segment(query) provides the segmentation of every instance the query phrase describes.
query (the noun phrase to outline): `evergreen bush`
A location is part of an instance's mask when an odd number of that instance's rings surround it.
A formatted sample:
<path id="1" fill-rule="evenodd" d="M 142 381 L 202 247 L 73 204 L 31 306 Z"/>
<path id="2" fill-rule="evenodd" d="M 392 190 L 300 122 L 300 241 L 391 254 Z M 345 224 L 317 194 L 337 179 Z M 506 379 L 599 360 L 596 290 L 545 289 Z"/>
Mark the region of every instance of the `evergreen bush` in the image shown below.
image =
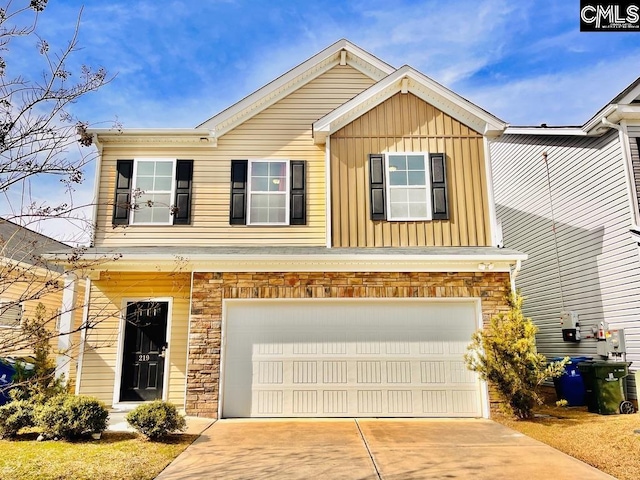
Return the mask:
<path id="1" fill-rule="evenodd" d="M 154 440 L 159 440 L 174 432 L 184 431 L 186 424 L 184 417 L 178 413 L 177 409 L 173 404 L 159 400 L 153 402 L 142 404 L 127 414 L 126 419 L 129 424 L 140 433 L 149 439 Z"/>
<path id="2" fill-rule="evenodd" d="M 487 327 L 474 333 L 465 358 L 466 366 L 471 370 L 479 373 L 480 377 L 494 387 L 506 410 L 521 419 L 532 417 L 534 405 L 543 403 L 538 393 L 538 388 L 545 379 L 561 376 L 567 359 L 560 362 L 547 363 L 545 356 L 537 352 L 535 341 L 536 327 L 530 319 L 525 317 L 522 311 L 523 298 L 518 294 L 511 294 L 508 298 L 510 309 L 505 313 L 500 313 L 492 317 Z"/>
<path id="3" fill-rule="evenodd" d="M 79 438 L 94 433 L 102 433 L 107 427 L 108 411 L 104 404 L 95 398 L 87 396 L 77 396 L 69 394 L 54 396 L 46 402 L 36 413 L 36 425 L 46 438 L 62 438 L 70 440 Z"/>

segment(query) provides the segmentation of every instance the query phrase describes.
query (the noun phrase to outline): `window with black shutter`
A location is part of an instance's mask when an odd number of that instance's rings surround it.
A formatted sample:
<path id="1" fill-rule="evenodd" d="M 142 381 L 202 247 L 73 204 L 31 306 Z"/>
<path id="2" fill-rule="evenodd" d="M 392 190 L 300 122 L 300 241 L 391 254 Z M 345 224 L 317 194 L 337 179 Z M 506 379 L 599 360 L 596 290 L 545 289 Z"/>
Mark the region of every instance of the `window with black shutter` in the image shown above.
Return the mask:
<path id="1" fill-rule="evenodd" d="M 442 153 L 400 152 L 392 152 L 384 154 L 369 154 L 370 216 L 372 220 L 405 221 L 424 221 L 449 219 L 449 214 L 446 175 L 446 156 Z"/>
<path id="2" fill-rule="evenodd" d="M 113 218 L 113 225 L 161 225 L 168 224 L 185 225 L 190 224 L 193 168 L 193 160 L 179 160 L 167 158 L 142 158 L 131 160 L 118 160 L 116 168 L 117 172 Z"/>
<path id="3" fill-rule="evenodd" d="M 257 226 L 296 225 L 306 225 L 306 162 L 301 160 L 283 160 L 257 159 L 255 160 L 231 160 L 230 225 L 253 225 Z"/>

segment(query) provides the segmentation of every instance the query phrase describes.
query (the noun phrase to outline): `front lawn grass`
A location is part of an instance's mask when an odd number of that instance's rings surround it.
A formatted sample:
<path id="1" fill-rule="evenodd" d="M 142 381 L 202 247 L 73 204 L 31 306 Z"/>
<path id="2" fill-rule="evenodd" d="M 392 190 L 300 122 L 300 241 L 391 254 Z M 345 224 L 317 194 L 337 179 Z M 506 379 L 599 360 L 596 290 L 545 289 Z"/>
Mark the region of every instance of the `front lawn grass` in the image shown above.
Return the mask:
<path id="1" fill-rule="evenodd" d="M 640 431 L 640 414 L 620 415 L 600 415 L 588 412 L 586 407 L 560 407 L 544 405 L 535 409 L 536 417 L 530 420 L 518 420 L 497 414 L 492 416 L 494 420 L 553 447 L 621 480 L 637 480 L 640 476 L 640 434 L 633 432 L 636 430 Z"/>
<path id="2" fill-rule="evenodd" d="M 54 441 L 36 442 L 37 434 L 27 434 L 18 436 L 15 440 L 0 440 L 0 480 L 47 480 L 80 479 L 123 480 L 149 480 L 154 478 L 178 455 L 197 438 L 197 435 L 182 434 L 172 435 L 164 442 L 150 442 L 135 434 L 126 432 L 105 432 L 100 440 L 88 440 L 80 442 Z"/>

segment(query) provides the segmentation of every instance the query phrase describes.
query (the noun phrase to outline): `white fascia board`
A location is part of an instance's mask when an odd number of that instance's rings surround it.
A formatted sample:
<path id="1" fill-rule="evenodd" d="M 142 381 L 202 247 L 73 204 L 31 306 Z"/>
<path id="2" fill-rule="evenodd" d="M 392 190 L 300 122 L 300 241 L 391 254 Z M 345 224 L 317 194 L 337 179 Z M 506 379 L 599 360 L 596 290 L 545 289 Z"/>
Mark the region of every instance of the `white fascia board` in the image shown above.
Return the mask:
<path id="1" fill-rule="evenodd" d="M 206 127 L 215 130 L 216 137 L 218 138 L 287 95 L 339 64 L 342 50 L 347 50 L 348 54 L 347 63 L 376 81 L 394 71 L 393 67 L 344 39 L 342 39 L 282 75 L 201 124 L 197 128 Z"/>
<path id="2" fill-rule="evenodd" d="M 403 89 L 403 78 L 410 80 L 404 83 L 408 91 L 474 129 L 488 136 L 497 136 L 507 127 L 506 123 L 426 76 L 410 67 L 405 65 L 330 113 L 313 124 L 314 140 L 316 144 L 325 143 L 327 135 L 333 133 Z"/>
<path id="3" fill-rule="evenodd" d="M 623 95 L 619 98 L 616 98 L 616 103 L 621 104 L 630 104 L 636 100 L 640 97 L 640 77 L 627 87 L 626 92 L 622 91 Z"/>
<path id="4" fill-rule="evenodd" d="M 112 262 L 102 264 L 94 268 L 94 278 L 101 271 L 144 272 L 190 272 L 195 271 L 206 272 L 210 271 L 231 272 L 276 272 L 307 271 L 320 272 L 324 271 L 337 272 L 396 272 L 400 271 L 417 272 L 476 272 L 487 271 L 509 272 L 514 263 L 527 259 L 527 254 L 500 255 L 496 254 L 440 255 L 344 255 L 335 256 L 323 255 L 244 255 L 240 258 L 227 255 L 184 255 L 178 258 L 174 255 L 125 255 Z"/>
<path id="5" fill-rule="evenodd" d="M 603 120 L 615 124 L 623 120 L 632 121 L 636 121 L 640 120 L 640 105 L 636 104 L 610 104 L 604 109 L 586 123 L 583 127 L 583 129 L 587 135 L 602 135 L 611 128 L 603 124 Z"/>
<path id="6" fill-rule="evenodd" d="M 528 135 L 551 136 L 586 136 L 587 134 L 582 128 L 578 127 L 507 127 L 503 135 Z"/>
<path id="7" fill-rule="evenodd" d="M 145 145 L 162 146 L 173 145 L 177 146 L 184 145 L 188 145 L 192 147 L 216 147 L 216 139 L 213 131 L 205 128 L 192 129 L 173 129 L 167 128 L 165 129 L 88 129 L 87 132 L 92 135 L 97 142 L 101 149 L 108 145 Z"/>
<path id="8" fill-rule="evenodd" d="M 608 118 L 617 108 L 617 104 L 609 104 L 602 109 L 582 126 L 582 129 L 587 135 L 602 134 L 609 128 L 603 126 L 601 120 L 604 118 Z"/>

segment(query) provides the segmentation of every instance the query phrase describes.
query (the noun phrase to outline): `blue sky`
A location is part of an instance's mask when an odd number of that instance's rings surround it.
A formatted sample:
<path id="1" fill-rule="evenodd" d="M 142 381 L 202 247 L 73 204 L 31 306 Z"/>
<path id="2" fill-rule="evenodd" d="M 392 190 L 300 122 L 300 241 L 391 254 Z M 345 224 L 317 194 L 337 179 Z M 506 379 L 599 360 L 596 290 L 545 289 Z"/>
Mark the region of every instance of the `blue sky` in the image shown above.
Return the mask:
<path id="1" fill-rule="evenodd" d="M 406 0 L 328 1 L 158 0 L 51 0 L 40 20 L 40 34 L 54 46 L 63 44 L 72 33 L 80 6 L 84 3 L 79 40 L 82 48 L 72 61 L 105 68 L 117 77 L 107 86 L 74 105 L 73 112 L 95 126 L 109 127 L 116 118 L 125 128 L 167 127 L 193 127 L 343 37 L 396 67 L 408 64 L 513 125 L 580 125 L 640 74 L 640 33 L 580 33 L 579 28 L 579 0 Z M 28 39 L 10 53 L 15 63 L 31 74 L 35 69 L 27 54 L 32 47 Z M 75 193 L 76 202 L 91 201 L 93 175 L 89 168 L 86 182 Z M 45 232 L 58 235 L 69 228 L 41 226 Z"/>

